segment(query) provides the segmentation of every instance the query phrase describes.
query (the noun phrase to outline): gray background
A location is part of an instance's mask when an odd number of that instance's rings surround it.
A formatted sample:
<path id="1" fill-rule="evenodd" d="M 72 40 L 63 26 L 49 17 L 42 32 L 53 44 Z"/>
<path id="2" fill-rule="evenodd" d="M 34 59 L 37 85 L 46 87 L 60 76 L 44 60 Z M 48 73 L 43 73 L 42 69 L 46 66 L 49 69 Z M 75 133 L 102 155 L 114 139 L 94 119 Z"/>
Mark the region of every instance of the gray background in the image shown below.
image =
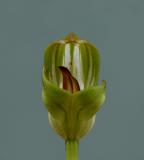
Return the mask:
<path id="1" fill-rule="evenodd" d="M 64 0 L 0 0 L 0 160 L 61 160 L 65 159 L 64 142 L 53 131 L 50 127 L 47 120 L 47 112 L 41 101 L 41 68 L 43 61 L 43 52 L 48 43 L 65 36 L 69 32 L 76 32 L 82 38 L 89 40 L 97 45 L 101 53 L 101 79 L 106 79 L 108 84 L 107 93 L 107 100 L 101 111 L 97 113 L 97 119 L 93 130 L 87 137 L 81 140 L 79 156 L 81 160 L 136 160 L 144 160 L 144 90 L 144 73 L 143 69 L 144 65 L 144 0 Z"/>

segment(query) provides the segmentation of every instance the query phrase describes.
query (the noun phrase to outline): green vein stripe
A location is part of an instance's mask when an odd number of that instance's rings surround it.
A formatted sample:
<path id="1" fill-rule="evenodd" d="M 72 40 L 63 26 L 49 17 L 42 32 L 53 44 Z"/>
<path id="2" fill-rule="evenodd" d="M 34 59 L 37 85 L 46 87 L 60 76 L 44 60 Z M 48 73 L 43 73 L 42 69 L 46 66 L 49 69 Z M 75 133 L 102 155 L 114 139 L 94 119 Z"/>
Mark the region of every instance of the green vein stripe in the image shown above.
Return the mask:
<path id="1" fill-rule="evenodd" d="M 72 66 L 71 64 L 70 68 L 70 72 L 73 74 L 74 74 L 74 70 L 75 66 L 74 61 L 74 54 L 75 44 L 73 43 L 69 43 L 70 49 L 70 57 Z"/>
<path id="2" fill-rule="evenodd" d="M 65 44 L 60 44 L 58 50 L 56 54 L 56 59 L 54 60 L 56 60 L 55 64 L 56 72 L 56 76 L 58 85 L 60 85 L 60 75 L 61 75 L 58 67 L 61 66 L 62 66 L 63 62 L 63 59 L 65 51 Z"/>
<path id="3" fill-rule="evenodd" d="M 57 80 L 56 71 L 56 55 L 58 51 L 59 47 L 60 44 L 58 42 L 55 47 L 53 49 L 53 53 L 51 53 L 52 55 L 51 54 L 52 67 L 52 71 L 51 69 L 52 74 L 52 78 L 54 82 L 54 83 L 58 84 Z"/>
<path id="4" fill-rule="evenodd" d="M 88 78 L 88 73 L 89 63 L 87 54 L 85 46 L 82 42 L 79 47 L 80 51 L 81 58 L 82 72 L 82 77 L 84 84 L 84 88 L 86 88 L 86 86 Z"/>
<path id="5" fill-rule="evenodd" d="M 86 88 L 87 87 L 91 86 L 92 72 L 93 72 L 92 63 L 92 59 L 91 52 L 88 47 L 87 43 L 84 43 L 86 49 L 87 57 L 88 60 L 87 60 L 89 63 L 88 71 L 87 82 L 86 86 L 87 84 Z"/>
<path id="6" fill-rule="evenodd" d="M 100 56 L 98 51 L 96 47 L 91 44 L 87 44 L 91 52 L 92 56 L 92 60 L 93 68 L 92 66 L 93 70 L 93 73 L 92 78 L 93 76 L 91 83 L 92 86 L 94 86 L 98 84 L 99 73 L 100 67 Z"/>
<path id="7" fill-rule="evenodd" d="M 44 59 L 44 66 L 46 71 L 48 75 L 48 79 L 52 81 L 54 80 L 55 73 L 54 72 L 54 68 L 55 68 L 53 63 L 55 63 L 55 52 L 57 51 L 58 43 L 54 43 L 50 45 L 49 45 L 45 52 Z"/>

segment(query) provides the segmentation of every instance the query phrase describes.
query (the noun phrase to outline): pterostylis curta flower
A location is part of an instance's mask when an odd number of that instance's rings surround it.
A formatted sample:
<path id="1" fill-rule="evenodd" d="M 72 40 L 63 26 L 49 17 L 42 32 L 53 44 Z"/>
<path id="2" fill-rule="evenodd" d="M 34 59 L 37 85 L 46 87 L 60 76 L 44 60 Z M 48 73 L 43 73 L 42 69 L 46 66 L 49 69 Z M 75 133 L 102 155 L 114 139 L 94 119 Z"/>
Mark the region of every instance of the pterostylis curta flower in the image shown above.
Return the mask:
<path id="1" fill-rule="evenodd" d="M 78 146 L 79 140 L 89 132 L 93 126 L 96 118 L 96 113 L 100 108 L 104 102 L 105 98 L 106 82 L 102 81 L 100 85 L 98 84 L 100 63 L 100 56 L 98 51 L 96 47 L 87 41 L 79 39 L 78 36 L 71 32 L 65 39 L 56 41 L 49 45 L 47 49 L 45 50 L 44 61 L 42 72 L 42 95 L 43 101 L 45 105 L 48 110 L 48 115 L 49 121 L 53 129 L 65 140 L 66 150 L 66 154 L 67 160 L 78 160 Z"/>

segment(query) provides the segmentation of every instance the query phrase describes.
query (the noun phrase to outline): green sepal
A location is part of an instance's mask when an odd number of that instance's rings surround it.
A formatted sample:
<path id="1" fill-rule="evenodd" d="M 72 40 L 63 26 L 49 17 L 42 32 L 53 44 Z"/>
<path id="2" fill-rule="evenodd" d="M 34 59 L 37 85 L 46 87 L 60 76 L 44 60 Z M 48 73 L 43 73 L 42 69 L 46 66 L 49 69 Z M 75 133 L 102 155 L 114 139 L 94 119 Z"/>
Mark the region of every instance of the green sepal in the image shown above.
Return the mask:
<path id="1" fill-rule="evenodd" d="M 105 95 L 106 83 L 104 80 L 101 85 L 94 87 L 89 88 L 79 92 L 76 92 L 74 96 L 74 106 L 77 108 L 79 108 L 79 113 L 78 115 L 80 120 L 88 120 L 93 117 L 96 113 L 97 112 L 98 112 L 105 100 Z"/>
<path id="2" fill-rule="evenodd" d="M 79 118 L 82 119 L 88 119 L 90 118 L 99 110 L 105 99 L 105 95 L 106 83 L 104 80 L 101 85 L 93 87 L 76 92 L 73 94 L 68 91 L 62 89 L 57 86 L 51 82 L 47 80 L 43 71 L 42 83 L 43 81 L 43 90 L 42 97 L 45 104 L 49 112 L 54 112 L 51 110 L 60 110 L 60 109 L 66 112 L 69 112 L 69 109 L 72 109 L 74 111 L 78 111 L 79 113 Z M 53 116 L 53 117 L 58 116 L 54 115 Z"/>
<path id="3" fill-rule="evenodd" d="M 43 70 L 42 79 L 42 98 L 45 105 L 48 110 L 53 117 L 57 119 L 64 119 L 65 113 L 68 107 L 69 107 L 69 103 L 71 98 L 71 94 L 69 92 L 59 88 L 60 87 L 58 87 L 53 83 L 47 80 L 46 76 L 45 75 L 44 71 Z"/>
<path id="4" fill-rule="evenodd" d="M 104 101 L 106 84 L 105 81 L 101 85 L 93 87 L 76 92 L 73 94 L 68 91 L 62 89 L 50 81 L 46 78 L 44 70 L 43 69 L 42 80 L 43 83 L 42 88 L 42 96 L 44 103 L 50 114 L 50 118 L 52 127 L 56 130 L 56 132 L 60 135 L 65 139 L 78 139 L 82 137 L 88 133 L 91 128 L 93 124 L 93 118 L 98 110 L 99 110 L 101 106 Z"/>

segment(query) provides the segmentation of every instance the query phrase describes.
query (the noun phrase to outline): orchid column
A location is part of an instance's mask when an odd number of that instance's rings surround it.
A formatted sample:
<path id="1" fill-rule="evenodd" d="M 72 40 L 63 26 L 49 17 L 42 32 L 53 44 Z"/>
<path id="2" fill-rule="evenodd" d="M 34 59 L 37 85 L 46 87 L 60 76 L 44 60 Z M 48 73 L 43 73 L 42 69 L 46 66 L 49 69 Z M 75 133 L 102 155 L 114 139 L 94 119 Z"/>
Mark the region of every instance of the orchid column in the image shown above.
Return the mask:
<path id="1" fill-rule="evenodd" d="M 102 81 L 101 85 L 98 85 L 99 73 L 100 60 L 100 56 L 98 50 L 92 44 L 85 40 L 80 40 L 74 33 L 70 33 L 65 39 L 56 41 L 49 45 L 45 52 L 44 59 L 44 63 L 42 73 L 42 95 L 43 101 L 48 111 L 48 115 L 49 121 L 53 129 L 65 140 L 66 152 L 66 160 L 78 160 L 78 146 L 79 140 L 89 132 L 93 126 L 95 121 L 96 116 L 96 112 L 99 110 L 105 99 L 106 82 Z"/>

